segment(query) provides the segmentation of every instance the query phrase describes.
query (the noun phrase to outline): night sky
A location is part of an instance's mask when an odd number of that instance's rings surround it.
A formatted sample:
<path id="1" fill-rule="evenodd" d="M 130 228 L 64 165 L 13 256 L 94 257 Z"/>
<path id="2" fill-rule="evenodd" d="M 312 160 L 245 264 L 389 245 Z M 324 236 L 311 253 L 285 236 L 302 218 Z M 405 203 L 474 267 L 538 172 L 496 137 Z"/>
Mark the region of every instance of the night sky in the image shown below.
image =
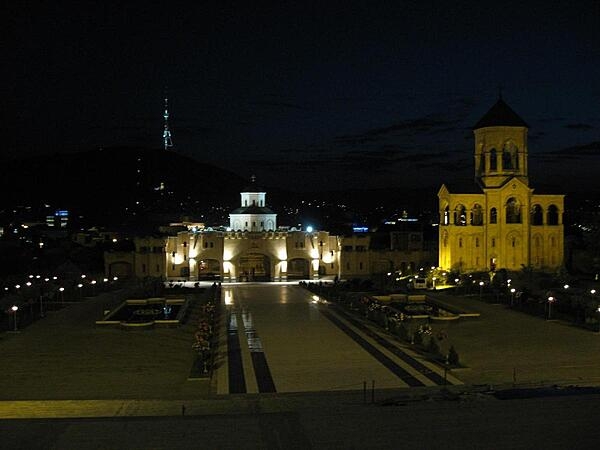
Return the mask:
<path id="1" fill-rule="evenodd" d="M 504 99 L 531 126 L 529 147 L 532 182 L 563 184 L 575 178 L 592 186 L 600 161 L 600 2 L 486 2 L 311 2 L 286 3 L 236 2 L 167 2 L 161 8 L 153 2 L 14 2 L 2 11 L 4 41 L 2 83 L 5 118 L 2 122 L 4 156 L 9 158 L 121 145 L 162 146 L 163 93 L 168 89 L 174 150 L 248 177 L 255 172 L 261 183 L 299 190 L 342 189 L 348 187 L 414 186 L 417 182 L 436 185 L 460 177 L 473 178 L 472 125 L 495 103 L 501 84 Z"/>

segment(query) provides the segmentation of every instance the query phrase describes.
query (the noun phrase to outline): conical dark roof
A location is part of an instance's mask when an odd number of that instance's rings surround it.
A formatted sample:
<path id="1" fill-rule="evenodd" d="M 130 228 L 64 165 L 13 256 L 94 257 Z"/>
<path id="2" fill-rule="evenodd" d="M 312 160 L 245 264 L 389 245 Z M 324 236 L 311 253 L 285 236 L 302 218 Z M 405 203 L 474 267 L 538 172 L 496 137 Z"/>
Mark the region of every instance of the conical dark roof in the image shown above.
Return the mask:
<path id="1" fill-rule="evenodd" d="M 512 126 L 525 127 L 529 128 L 526 122 L 507 105 L 502 98 L 499 98 L 497 102 L 490 109 L 475 125 L 472 129 L 477 129 L 486 127 L 503 126 Z"/>

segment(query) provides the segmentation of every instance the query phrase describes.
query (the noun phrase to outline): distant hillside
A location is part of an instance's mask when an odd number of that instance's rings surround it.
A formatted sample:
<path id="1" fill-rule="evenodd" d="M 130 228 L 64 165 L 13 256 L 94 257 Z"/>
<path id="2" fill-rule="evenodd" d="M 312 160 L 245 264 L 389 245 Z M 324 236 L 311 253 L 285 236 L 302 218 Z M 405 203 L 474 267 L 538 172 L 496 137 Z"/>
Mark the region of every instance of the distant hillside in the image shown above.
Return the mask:
<path id="1" fill-rule="evenodd" d="M 162 150 L 141 148 L 110 148 L 78 153 L 46 155 L 23 159 L 3 161 L 0 167 L 0 187 L 2 194 L 0 201 L 3 207 L 21 205 L 37 205 L 45 203 L 58 207 L 66 208 L 96 217 L 122 214 L 126 207 L 131 207 L 138 202 L 144 207 L 151 208 L 160 203 L 160 209 L 184 210 L 194 204 L 197 210 L 223 204 L 238 204 L 240 189 L 249 182 L 235 174 L 176 153 Z M 156 191 L 162 182 L 166 186 L 166 191 Z"/>

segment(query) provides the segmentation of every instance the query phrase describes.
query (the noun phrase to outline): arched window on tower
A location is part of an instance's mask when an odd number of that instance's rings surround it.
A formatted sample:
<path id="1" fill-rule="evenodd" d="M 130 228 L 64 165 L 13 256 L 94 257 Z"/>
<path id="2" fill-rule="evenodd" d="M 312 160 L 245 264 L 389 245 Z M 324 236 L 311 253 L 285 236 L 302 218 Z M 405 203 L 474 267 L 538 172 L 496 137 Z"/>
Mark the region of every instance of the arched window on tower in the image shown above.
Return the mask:
<path id="1" fill-rule="evenodd" d="M 492 171 L 496 171 L 497 169 L 497 154 L 496 149 L 492 148 L 489 153 L 490 153 L 490 170 Z"/>
<path id="2" fill-rule="evenodd" d="M 467 222 L 466 209 L 464 205 L 459 204 L 458 206 L 457 204 L 454 214 L 454 224 L 460 226 L 466 226 Z"/>
<path id="3" fill-rule="evenodd" d="M 551 205 L 548 207 L 547 216 L 547 224 L 550 225 L 558 225 L 559 223 L 559 214 L 558 209 L 555 205 Z"/>
<path id="4" fill-rule="evenodd" d="M 490 211 L 490 224 L 496 224 L 497 222 L 497 209 L 495 208 L 491 208 Z"/>
<path id="5" fill-rule="evenodd" d="M 521 206 L 517 199 L 512 197 L 507 200 L 507 202 L 505 206 L 506 210 L 506 224 L 512 224 L 521 223 Z"/>
<path id="6" fill-rule="evenodd" d="M 480 163 L 479 168 L 479 172 L 480 174 L 484 174 L 486 165 L 485 166 L 486 160 L 485 153 L 483 152 L 481 152 Z"/>
<path id="7" fill-rule="evenodd" d="M 518 149 L 514 142 L 510 141 L 504 144 L 502 154 L 502 160 L 503 170 L 514 170 L 519 169 L 519 164 Z"/>
<path id="8" fill-rule="evenodd" d="M 450 218 L 449 215 L 449 207 L 450 206 L 446 205 L 442 213 L 441 222 L 442 225 L 449 225 Z"/>
<path id="9" fill-rule="evenodd" d="M 532 225 L 536 226 L 540 226 L 543 225 L 543 212 L 542 208 L 539 204 L 535 204 L 537 205 L 534 205 L 531 211 L 531 215 L 530 220 Z"/>
<path id="10" fill-rule="evenodd" d="M 471 225 L 475 226 L 479 226 L 483 225 L 483 212 L 482 208 L 479 204 L 475 204 L 472 209 L 471 216 Z"/>
<path id="11" fill-rule="evenodd" d="M 505 146 L 503 149 L 502 154 L 502 170 L 512 170 L 513 168 L 512 160 L 512 156 L 509 149 Z"/>

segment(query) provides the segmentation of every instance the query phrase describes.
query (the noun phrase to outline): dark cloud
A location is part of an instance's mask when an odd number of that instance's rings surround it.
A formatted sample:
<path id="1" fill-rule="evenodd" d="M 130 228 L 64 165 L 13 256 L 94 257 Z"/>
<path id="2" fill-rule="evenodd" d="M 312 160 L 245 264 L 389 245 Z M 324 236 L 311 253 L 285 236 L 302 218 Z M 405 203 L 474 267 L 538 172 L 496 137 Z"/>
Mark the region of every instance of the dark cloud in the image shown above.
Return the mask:
<path id="1" fill-rule="evenodd" d="M 284 102 L 264 101 L 259 101 L 255 102 L 251 102 L 250 105 L 253 105 L 265 107 L 272 107 L 286 109 L 309 110 L 309 108 L 296 104 Z"/>
<path id="2" fill-rule="evenodd" d="M 568 124 L 564 125 L 564 128 L 572 130 L 576 130 L 587 131 L 594 129 L 595 127 L 589 124 L 585 123 L 571 123 L 573 124 Z"/>
<path id="3" fill-rule="evenodd" d="M 369 136 L 394 135 L 409 133 L 407 134 L 430 133 L 441 128 L 446 128 L 450 125 L 455 125 L 460 121 L 456 119 L 453 120 L 443 119 L 435 115 L 430 115 L 420 118 L 407 120 L 385 127 L 372 129 L 365 132 L 364 135 Z"/>
<path id="4" fill-rule="evenodd" d="M 595 156 L 600 155 L 600 141 L 595 141 L 590 143 L 576 146 L 572 146 L 552 152 L 550 153 L 564 156 Z"/>

